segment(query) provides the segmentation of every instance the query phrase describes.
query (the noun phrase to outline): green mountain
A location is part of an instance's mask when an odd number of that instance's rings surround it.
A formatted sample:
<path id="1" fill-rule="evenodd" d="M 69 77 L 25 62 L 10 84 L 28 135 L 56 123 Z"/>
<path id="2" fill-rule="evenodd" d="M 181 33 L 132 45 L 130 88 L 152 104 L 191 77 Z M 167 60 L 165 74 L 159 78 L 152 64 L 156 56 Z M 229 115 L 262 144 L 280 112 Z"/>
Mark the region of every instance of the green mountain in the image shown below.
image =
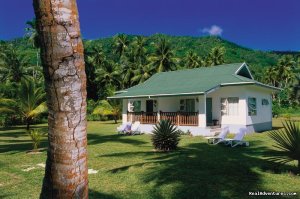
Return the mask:
<path id="1" fill-rule="evenodd" d="M 154 48 L 153 44 L 157 42 L 160 37 L 164 37 L 168 39 L 172 44 L 175 54 L 179 58 L 183 58 L 190 49 L 200 55 L 201 57 L 205 57 L 213 47 L 218 46 L 222 46 L 226 48 L 225 61 L 226 63 L 241 62 L 247 62 L 252 70 L 256 72 L 260 71 L 263 67 L 275 65 L 278 59 L 284 54 L 290 54 L 294 56 L 300 55 L 300 52 L 294 52 L 290 51 L 282 53 L 282 52 L 273 51 L 269 52 L 257 50 L 253 50 L 249 48 L 243 47 L 232 42 L 223 39 L 219 37 L 208 36 L 206 37 L 173 36 L 159 34 L 155 34 L 147 37 L 147 45 L 146 47 L 149 53 L 153 52 Z M 36 63 L 36 49 L 34 49 L 31 43 L 25 38 L 21 38 L 7 42 L 13 43 L 19 48 L 21 54 L 29 56 L 29 57 L 33 65 Z M 115 57 L 112 51 L 113 37 L 103 38 L 95 40 L 85 40 L 85 43 L 87 43 L 91 46 L 99 42 L 103 47 L 108 57 L 114 59 Z M 128 35 L 129 40 L 133 40 L 135 35 Z"/>
<path id="2" fill-rule="evenodd" d="M 239 62 L 246 62 L 253 66 L 266 66 L 275 65 L 280 55 L 275 52 L 268 52 L 253 50 L 252 49 L 240 46 L 232 42 L 223 39 L 219 37 L 214 37 L 210 36 L 206 37 L 199 37 L 177 36 L 173 36 L 158 34 L 157 34 L 147 37 L 148 50 L 151 52 L 153 51 L 153 46 L 152 44 L 157 42 L 160 37 L 164 37 L 168 39 L 172 44 L 176 55 L 180 58 L 184 57 L 187 52 L 191 50 L 203 57 L 205 57 L 213 47 L 218 46 L 224 46 L 226 50 L 225 59 L 226 63 Z M 111 48 L 113 41 L 111 37 L 91 41 L 91 42 L 100 43 L 102 44 L 106 52 L 109 54 L 111 53 Z M 128 35 L 129 39 L 132 40 L 135 35 Z"/>

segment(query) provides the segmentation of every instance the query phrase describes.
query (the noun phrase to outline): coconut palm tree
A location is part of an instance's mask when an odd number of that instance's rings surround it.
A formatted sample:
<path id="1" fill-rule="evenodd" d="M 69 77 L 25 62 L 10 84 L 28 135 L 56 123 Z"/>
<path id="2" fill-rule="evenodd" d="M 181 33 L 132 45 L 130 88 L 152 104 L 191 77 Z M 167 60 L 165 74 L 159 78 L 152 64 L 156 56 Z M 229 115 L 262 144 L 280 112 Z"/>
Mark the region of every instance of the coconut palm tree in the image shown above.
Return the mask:
<path id="1" fill-rule="evenodd" d="M 207 58 L 208 59 L 206 64 L 210 64 L 208 65 L 206 66 L 213 66 L 223 64 L 225 63 L 224 58 L 225 52 L 226 52 L 224 47 L 220 47 L 218 46 L 213 48 L 212 48 L 210 53 L 209 54 Z"/>
<path id="2" fill-rule="evenodd" d="M 170 43 L 164 38 L 160 38 L 159 42 L 156 44 L 155 45 L 155 51 L 153 55 L 149 57 L 149 60 L 155 69 L 156 67 L 157 72 L 161 72 L 173 70 L 176 70 L 176 66 L 178 62 L 178 60 L 175 56 Z"/>
<path id="3" fill-rule="evenodd" d="M 25 35 L 29 37 L 29 40 L 36 49 L 36 66 L 34 67 L 32 67 L 32 75 L 34 79 L 37 79 L 39 75 L 41 72 L 39 64 L 40 56 L 39 57 L 40 51 L 39 47 L 38 34 L 36 28 L 37 28 L 36 24 L 36 20 L 34 17 L 31 21 L 27 21 L 26 23 L 27 27 L 25 29 L 26 34 Z"/>
<path id="4" fill-rule="evenodd" d="M 0 98 L 0 112 L 8 113 L 12 113 L 19 114 L 23 117 L 26 124 L 26 129 L 29 130 L 31 121 L 42 113 L 46 112 L 47 110 L 45 95 L 44 91 L 42 87 L 37 87 L 33 80 L 23 80 L 19 86 L 19 88 L 17 94 L 17 99 L 10 99 Z"/>
<path id="5" fill-rule="evenodd" d="M 88 178 L 87 155 L 87 136 L 86 129 L 87 125 L 86 118 L 86 78 L 84 60 L 83 46 L 81 38 L 80 27 L 76 0 L 39 0 L 33 0 L 34 9 L 37 22 L 37 29 L 41 46 L 41 57 L 45 79 L 45 84 L 47 95 L 48 115 L 48 135 L 49 145 L 47 154 L 46 169 L 40 198 L 77 198 L 88 199 Z"/>
<path id="6" fill-rule="evenodd" d="M 87 41 L 84 43 L 85 47 L 85 68 L 87 79 L 87 97 L 90 99 L 97 99 L 99 93 L 98 93 L 94 91 L 99 90 L 99 86 L 96 81 L 96 76 L 95 72 L 97 68 L 104 68 L 107 60 L 105 53 L 104 53 L 102 45 L 97 43 L 94 45 L 92 45 L 91 41 Z"/>
<path id="7" fill-rule="evenodd" d="M 25 29 L 26 33 L 27 34 L 25 35 L 29 37 L 29 41 L 31 42 L 34 47 L 39 48 L 38 34 L 37 31 L 36 19 L 34 18 L 31 20 L 26 22 L 27 27 Z"/>
<path id="8" fill-rule="evenodd" d="M 185 58 L 184 59 L 185 64 L 184 62 L 184 64 L 186 68 L 197 68 L 203 66 L 203 62 L 200 57 L 196 53 L 192 51 L 188 51 L 188 52 Z"/>
<path id="9" fill-rule="evenodd" d="M 14 100 L 2 97 L 0 97 L 0 114 L 14 113 L 15 111 L 15 106 L 14 108 L 15 102 Z"/>
<path id="10" fill-rule="evenodd" d="M 16 105 L 18 108 L 19 113 L 23 116 L 26 123 L 26 129 L 29 130 L 30 126 L 30 124 L 34 118 L 47 111 L 46 99 L 44 89 L 41 87 L 37 87 L 33 80 L 27 80 L 21 82 L 20 87 L 18 93 L 18 100 L 15 101 Z"/>
<path id="11" fill-rule="evenodd" d="M 141 63 L 144 63 L 146 60 L 146 55 L 147 51 L 145 47 L 146 43 L 146 39 L 145 38 L 141 36 L 136 36 L 138 37 L 135 37 L 132 43 L 131 48 L 133 48 L 133 52 L 136 60 L 137 61 Z"/>
<path id="12" fill-rule="evenodd" d="M 269 160 L 285 164 L 286 163 L 291 162 L 295 160 L 298 161 L 298 171 L 300 174 L 300 127 L 299 123 L 293 122 L 289 121 L 289 122 L 284 123 L 284 128 L 283 130 L 271 131 L 268 135 L 275 141 L 276 145 L 273 146 L 278 150 L 274 150 L 271 157 L 269 157 Z"/>
<path id="13" fill-rule="evenodd" d="M 295 78 L 295 83 L 293 85 L 293 99 L 295 100 L 296 104 L 300 105 L 300 57 L 298 57 L 297 64 L 294 70 Z"/>
<path id="14" fill-rule="evenodd" d="M 287 87 L 289 83 L 294 77 L 294 75 L 293 70 L 296 64 L 292 56 L 288 55 L 284 55 L 283 57 L 279 59 L 277 66 L 277 72 L 278 70 L 277 76 L 277 80 L 280 84 L 279 86 L 283 87 L 283 88 Z"/>
<path id="15" fill-rule="evenodd" d="M 19 83 L 22 79 L 27 79 L 29 76 L 29 70 L 30 72 L 31 67 L 29 67 L 29 62 L 27 58 L 28 57 L 23 56 L 18 53 L 16 48 L 11 44 L 3 44 L 5 45 L 0 48 L 0 81 L 4 82 L 5 81 L 15 82 Z"/>
<path id="16" fill-rule="evenodd" d="M 154 67 L 150 64 L 148 64 L 144 66 L 142 65 L 141 65 L 135 70 L 134 71 L 134 75 L 131 80 L 133 82 L 131 83 L 137 84 L 141 83 L 145 81 L 151 77 L 155 72 L 156 71 Z"/>
<path id="17" fill-rule="evenodd" d="M 97 44 L 93 46 L 92 47 L 91 49 L 88 53 L 87 51 L 88 57 L 88 61 L 95 66 L 99 68 L 103 66 L 105 64 L 106 60 L 106 56 L 103 50 L 103 48 L 101 44 Z"/>
<path id="18" fill-rule="evenodd" d="M 116 54 L 120 57 L 119 58 L 125 53 L 128 48 L 129 44 L 129 41 L 126 35 L 124 34 L 119 34 L 117 35 L 113 38 L 114 42 L 113 46 L 115 54 Z"/>
<path id="19" fill-rule="evenodd" d="M 264 77 L 265 77 L 264 80 L 267 84 L 269 84 L 273 86 L 277 86 L 277 82 L 278 72 L 276 67 L 271 67 L 273 66 L 269 67 L 266 69 Z"/>
<path id="20" fill-rule="evenodd" d="M 132 79 L 134 76 L 134 72 L 141 64 L 142 66 L 141 59 L 136 56 L 134 48 L 130 48 L 125 54 L 127 56 L 122 57 L 120 60 L 120 68 L 122 83 L 121 87 L 123 88 L 127 88 L 131 86 L 132 86 Z"/>
<path id="21" fill-rule="evenodd" d="M 105 66 L 97 69 L 95 73 L 96 75 L 96 81 L 100 83 L 104 88 L 112 86 L 120 86 L 120 73 L 119 66 L 115 63 L 112 61 L 106 61 Z"/>

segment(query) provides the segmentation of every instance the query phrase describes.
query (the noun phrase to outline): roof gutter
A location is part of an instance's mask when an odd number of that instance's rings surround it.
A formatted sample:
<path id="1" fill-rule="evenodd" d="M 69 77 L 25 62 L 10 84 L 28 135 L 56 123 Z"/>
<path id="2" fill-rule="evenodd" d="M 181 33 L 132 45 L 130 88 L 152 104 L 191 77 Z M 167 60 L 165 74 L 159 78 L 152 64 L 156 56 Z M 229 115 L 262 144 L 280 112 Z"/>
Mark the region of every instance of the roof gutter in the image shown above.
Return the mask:
<path id="1" fill-rule="evenodd" d="M 109 99 L 120 99 L 137 98 L 148 98 L 163 97 L 180 96 L 185 96 L 198 95 L 202 95 L 206 93 L 203 92 L 193 92 L 189 93 L 181 93 L 167 94 L 163 94 L 147 95 L 143 95 L 127 96 L 118 96 L 106 97 Z"/>
<path id="2" fill-rule="evenodd" d="M 268 85 L 258 82 L 240 82 L 238 83 L 227 83 L 221 84 L 222 88 L 224 86 L 231 86 L 246 85 L 255 85 L 267 88 L 273 90 L 279 91 L 283 90 L 283 89 Z"/>

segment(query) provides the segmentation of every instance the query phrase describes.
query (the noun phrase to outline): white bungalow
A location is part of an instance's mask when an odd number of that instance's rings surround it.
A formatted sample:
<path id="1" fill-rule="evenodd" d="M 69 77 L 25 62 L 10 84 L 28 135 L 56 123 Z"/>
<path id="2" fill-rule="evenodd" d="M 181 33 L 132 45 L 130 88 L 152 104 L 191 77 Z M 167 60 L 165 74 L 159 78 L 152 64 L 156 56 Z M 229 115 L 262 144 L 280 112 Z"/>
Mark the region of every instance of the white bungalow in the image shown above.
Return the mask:
<path id="1" fill-rule="evenodd" d="M 235 63 L 223 65 L 158 73 L 154 75 L 145 82 L 122 91 L 117 92 L 111 99 L 123 99 L 122 123 L 140 121 L 142 132 L 149 133 L 153 130 L 153 125 L 163 119 L 169 119 L 181 129 L 185 131 L 189 130 L 194 135 L 209 135 L 213 128 L 220 127 L 229 126 L 230 132 L 237 133 L 239 128 L 246 127 L 249 132 L 270 130 L 272 127 L 272 101 L 271 94 L 280 89 L 255 81 L 246 63 Z"/>

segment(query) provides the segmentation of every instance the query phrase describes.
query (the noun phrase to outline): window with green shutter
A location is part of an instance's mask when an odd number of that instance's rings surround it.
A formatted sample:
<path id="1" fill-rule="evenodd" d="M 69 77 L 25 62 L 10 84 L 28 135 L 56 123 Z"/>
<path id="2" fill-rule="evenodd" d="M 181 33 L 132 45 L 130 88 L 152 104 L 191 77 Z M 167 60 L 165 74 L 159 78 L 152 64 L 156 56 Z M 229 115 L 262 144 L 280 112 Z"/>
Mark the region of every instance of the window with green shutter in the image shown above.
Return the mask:
<path id="1" fill-rule="evenodd" d="M 248 114 L 249 116 L 253 116 L 257 115 L 257 111 L 256 98 L 248 98 Z"/>
<path id="2" fill-rule="evenodd" d="M 133 101 L 133 112 L 141 112 L 141 101 Z"/>

